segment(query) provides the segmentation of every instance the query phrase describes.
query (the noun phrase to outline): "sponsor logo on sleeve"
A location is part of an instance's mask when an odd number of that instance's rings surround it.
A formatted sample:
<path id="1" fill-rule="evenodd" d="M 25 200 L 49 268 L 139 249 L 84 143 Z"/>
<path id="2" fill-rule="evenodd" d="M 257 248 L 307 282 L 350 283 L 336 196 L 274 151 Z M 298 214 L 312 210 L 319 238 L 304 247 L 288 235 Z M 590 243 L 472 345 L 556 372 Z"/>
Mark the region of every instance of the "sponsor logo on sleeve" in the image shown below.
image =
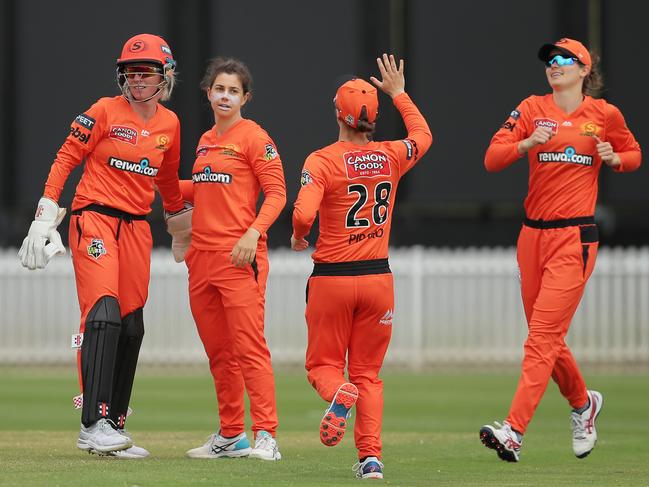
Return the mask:
<path id="1" fill-rule="evenodd" d="M 506 121 L 502 126 L 501 128 L 506 129 L 511 131 L 515 128 L 516 124 L 509 121 Z"/>
<path id="2" fill-rule="evenodd" d="M 305 186 L 312 183 L 313 181 L 312 177 L 310 173 L 307 169 L 303 169 L 301 173 L 300 184 L 301 186 Z"/>
<path id="3" fill-rule="evenodd" d="M 114 125 L 110 127 L 108 136 L 109 138 L 117 140 L 128 143 L 132 145 L 136 145 L 137 143 L 138 134 L 136 130 L 132 128 L 125 126 L 118 125 Z"/>
<path id="4" fill-rule="evenodd" d="M 267 162 L 268 161 L 275 159 L 278 155 L 276 148 L 271 144 L 266 144 L 265 147 L 265 151 L 264 158 Z"/>
<path id="5" fill-rule="evenodd" d="M 407 150 L 406 159 L 409 160 L 412 158 L 413 154 L 413 145 L 410 140 L 406 139 L 403 139 L 402 141 L 406 147 Z"/>
<path id="6" fill-rule="evenodd" d="M 84 127 L 90 131 L 92 130 L 96 121 L 95 119 L 91 117 L 84 113 L 77 115 L 77 116 L 74 121 L 76 123 Z"/>
<path id="7" fill-rule="evenodd" d="M 76 138 L 81 142 L 85 144 L 87 144 L 91 136 L 91 134 L 87 132 L 83 131 L 77 126 L 71 126 L 70 129 L 70 136 Z"/>
<path id="8" fill-rule="evenodd" d="M 208 164 L 202 171 L 198 172 L 192 174 L 192 180 L 194 184 L 201 183 L 210 183 L 227 184 L 231 184 L 233 178 L 231 174 L 217 172 L 213 172 L 210 166 Z"/>
<path id="9" fill-rule="evenodd" d="M 533 122 L 536 128 L 537 127 L 546 127 L 551 129 L 553 134 L 557 134 L 558 132 L 558 127 L 559 125 L 557 121 L 547 118 L 536 118 Z"/>
<path id="10" fill-rule="evenodd" d="M 585 166 L 593 166 L 593 156 L 585 154 L 578 154 L 573 146 L 567 146 L 563 152 L 539 152 L 537 155 L 537 159 L 539 163 L 562 163 L 575 164 Z"/>
<path id="11" fill-rule="evenodd" d="M 519 111 L 515 109 L 510 113 L 510 117 L 514 120 L 518 120 L 519 119 L 521 114 L 520 111 Z"/>
<path id="12" fill-rule="evenodd" d="M 391 168 L 388 157 L 383 151 L 373 150 L 363 150 L 361 151 L 353 151 L 347 152 L 343 155 L 348 179 L 369 178 L 391 175 Z"/>
<path id="13" fill-rule="evenodd" d="M 108 162 L 110 167 L 120 170 L 150 177 L 155 177 L 159 170 L 159 168 L 150 166 L 148 158 L 144 158 L 137 162 L 130 161 L 110 156 Z"/>
<path id="14" fill-rule="evenodd" d="M 92 239 L 91 244 L 87 248 L 88 255 L 92 257 L 97 261 L 101 256 L 106 254 L 107 252 L 102 239 Z"/>

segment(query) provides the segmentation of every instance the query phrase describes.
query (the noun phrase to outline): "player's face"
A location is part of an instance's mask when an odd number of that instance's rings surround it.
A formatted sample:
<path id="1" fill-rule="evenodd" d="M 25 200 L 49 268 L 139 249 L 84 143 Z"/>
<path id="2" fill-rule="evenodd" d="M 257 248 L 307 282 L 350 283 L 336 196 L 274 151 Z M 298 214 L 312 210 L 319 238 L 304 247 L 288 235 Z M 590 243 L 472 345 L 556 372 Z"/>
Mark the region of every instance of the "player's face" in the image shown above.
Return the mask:
<path id="1" fill-rule="evenodd" d="M 549 83 L 553 90 L 558 91 L 573 87 L 582 84 L 584 79 L 589 72 L 590 68 L 582 65 L 575 61 L 570 64 L 561 64 L 572 58 L 557 50 L 550 53 L 549 57 L 551 61 L 556 56 L 561 56 L 561 59 L 557 59 L 548 66 L 546 64 L 546 76 Z"/>
<path id="2" fill-rule="evenodd" d="M 162 81 L 162 75 L 158 73 L 159 69 L 155 65 L 143 63 L 143 64 L 132 65 L 126 66 L 125 73 L 130 91 L 134 99 L 139 100 L 144 100 L 154 95 L 159 90 L 159 85 Z"/>
<path id="3" fill-rule="evenodd" d="M 245 93 L 240 79 L 237 74 L 224 73 L 220 73 L 215 79 L 207 93 L 211 106 L 216 117 L 228 118 L 232 116 L 240 115 L 241 108 L 247 101 L 249 97 L 249 93 Z"/>

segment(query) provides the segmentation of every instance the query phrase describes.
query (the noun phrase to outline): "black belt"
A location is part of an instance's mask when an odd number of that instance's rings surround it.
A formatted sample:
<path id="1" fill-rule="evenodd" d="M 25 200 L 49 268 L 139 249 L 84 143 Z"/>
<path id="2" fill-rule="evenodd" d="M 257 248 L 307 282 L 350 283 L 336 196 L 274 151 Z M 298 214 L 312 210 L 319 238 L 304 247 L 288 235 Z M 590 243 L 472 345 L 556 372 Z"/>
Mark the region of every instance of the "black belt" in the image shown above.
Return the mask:
<path id="1" fill-rule="evenodd" d="M 361 275 L 384 274 L 391 273 L 388 260 L 389 259 L 380 259 L 330 263 L 314 263 L 314 268 L 311 276 L 356 276 Z"/>
<path id="2" fill-rule="evenodd" d="M 141 215 L 131 214 L 115 208 L 110 207 L 97 204 L 91 204 L 87 206 L 76 210 L 74 210 L 70 213 L 73 215 L 81 215 L 85 211 L 89 211 L 94 212 L 113 217 L 118 218 L 127 222 L 130 222 L 134 220 L 145 220 L 147 215 Z"/>
<path id="3" fill-rule="evenodd" d="M 536 229 L 553 229 L 584 225 L 594 225 L 595 221 L 594 216 L 587 216 L 583 217 L 578 217 L 566 219 L 550 220 L 534 220 L 526 217 L 524 220 L 524 225 Z"/>

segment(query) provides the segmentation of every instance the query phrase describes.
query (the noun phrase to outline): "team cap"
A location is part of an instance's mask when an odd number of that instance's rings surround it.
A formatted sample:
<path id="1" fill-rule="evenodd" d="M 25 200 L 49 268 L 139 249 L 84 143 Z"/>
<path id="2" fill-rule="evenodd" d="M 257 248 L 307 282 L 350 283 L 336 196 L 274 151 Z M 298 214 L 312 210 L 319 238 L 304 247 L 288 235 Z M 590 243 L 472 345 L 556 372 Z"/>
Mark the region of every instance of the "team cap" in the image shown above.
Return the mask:
<path id="1" fill-rule="evenodd" d="M 362 111 L 363 105 L 366 109 L 367 117 L 369 123 L 375 123 L 378 112 L 378 97 L 376 87 L 358 77 L 346 82 L 339 87 L 334 98 L 334 103 L 338 114 L 338 118 L 348 125 L 354 128 L 358 128 L 358 122 Z"/>
<path id="2" fill-rule="evenodd" d="M 584 65 L 591 66 L 592 62 L 590 54 L 587 48 L 580 42 L 576 40 L 568 38 L 563 38 L 552 44 L 545 44 L 539 49 L 538 54 L 539 59 L 546 63 L 549 60 L 552 50 L 558 50 L 568 55 L 577 59 Z"/>
<path id="3" fill-rule="evenodd" d="M 127 40 L 123 47 L 120 58 L 117 61 L 117 65 L 140 62 L 151 62 L 160 64 L 164 66 L 168 64 L 175 66 L 175 62 L 173 58 L 172 52 L 165 40 L 158 36 L 150 34 L 138 34 Z"/>

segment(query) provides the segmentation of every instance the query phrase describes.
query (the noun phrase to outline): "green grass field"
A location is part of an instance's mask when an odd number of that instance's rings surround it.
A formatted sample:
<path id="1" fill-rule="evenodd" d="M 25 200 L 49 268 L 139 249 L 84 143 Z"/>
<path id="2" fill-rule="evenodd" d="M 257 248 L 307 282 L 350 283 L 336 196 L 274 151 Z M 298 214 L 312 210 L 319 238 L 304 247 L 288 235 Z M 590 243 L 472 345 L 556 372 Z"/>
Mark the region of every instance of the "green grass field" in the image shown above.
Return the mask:
<path id="1" fill-rule="evenodd" d="M 332 449 L 319 444 L 318 424 L 325 406 L 311 389 L 300 371 L 277 373 L 277 392 L 281 427 L 277 437 L 284 460 L 272 463 L 245 459 L 193 460 L 184 457 L 185 450 L 200 445 L 217 426 L 216 409 L 212 383 L 206 369 L 143 369 L 138 373 L 132 405 L 135 412 L 127 424 L 137 443 L 153 452 L 147 460 L 131 461 L 92 456 L 75 448 L 80 413 L 72 409 L 71 398 L 76 392 L 76 378 L 72 368 L 0 368 L 0 486 L 189 486 L 194 485 L 253 486 L 330 486 L 359 485 L 350 467 L 356 460 L 352 434 L 348 434 L 342 444 Z M 649 377 L 645 374 L 587 374 L 589 386 L 604 393 L 604 408 L 597 425 L 600 439 L 594 452 L 583 461 L 572 455 L 568 407 L 552 383 L 526 435 L 520 464 L 500 462 L 494 452 L 481 446 L 477 431 L 483 423 L 504 419 L 518 376 L 496 372 L 473 373 L 448 371 L 422 374 L 385 373 L 384 484 L 395 486 L 636 486 L 649 487 Z"/>

